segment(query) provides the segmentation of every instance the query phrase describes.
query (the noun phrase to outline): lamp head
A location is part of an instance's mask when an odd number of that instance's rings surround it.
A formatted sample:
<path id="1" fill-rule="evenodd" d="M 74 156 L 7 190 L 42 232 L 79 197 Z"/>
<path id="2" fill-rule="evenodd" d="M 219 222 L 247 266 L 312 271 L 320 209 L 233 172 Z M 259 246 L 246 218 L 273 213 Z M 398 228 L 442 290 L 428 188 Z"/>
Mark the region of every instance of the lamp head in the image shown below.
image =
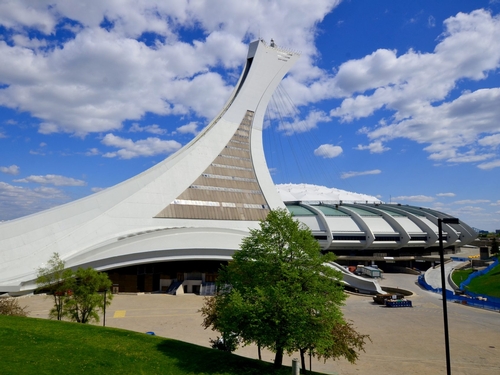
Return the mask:
<path id="1" fill-rule="evenodd" d="M 459 218 L 449 217 L 447 218 L 439 219 L 445 224 L 460 224 Z"/>

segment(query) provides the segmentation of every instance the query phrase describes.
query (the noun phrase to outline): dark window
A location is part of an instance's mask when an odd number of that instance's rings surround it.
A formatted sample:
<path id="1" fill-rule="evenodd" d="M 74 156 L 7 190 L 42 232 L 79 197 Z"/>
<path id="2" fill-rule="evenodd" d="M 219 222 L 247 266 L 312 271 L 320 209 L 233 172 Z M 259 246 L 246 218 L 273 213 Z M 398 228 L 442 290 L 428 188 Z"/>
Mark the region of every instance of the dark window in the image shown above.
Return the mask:
<path id="1" fill-rule="evenodd" d="M 415 236 L 411 236 L 410 241 L 427 241 L 427 237 L 425 236 L 419 236 L 421 237 Z"/>
<path id="2" fill-rule="evenodd" d="M 333 236 L 333 240 L 340 241 L 364 241 L 366 240 L 365 236 Z"/>
<path id="3" fill-rule="evenodd" d="M 375 241 L 399 241 L 400 239 L 399 237 L 387 236 L 376 236 L 375 239 Z"/>

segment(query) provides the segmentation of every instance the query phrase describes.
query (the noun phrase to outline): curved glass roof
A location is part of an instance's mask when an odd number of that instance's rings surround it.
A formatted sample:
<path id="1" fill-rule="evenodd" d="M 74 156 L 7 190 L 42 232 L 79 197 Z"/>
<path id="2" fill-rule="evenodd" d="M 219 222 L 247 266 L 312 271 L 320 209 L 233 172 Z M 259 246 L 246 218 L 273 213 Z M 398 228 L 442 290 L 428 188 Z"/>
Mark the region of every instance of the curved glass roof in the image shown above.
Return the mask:
<path id="1" fill-rule="evenodd" d="M 316 216 L 316 214 L 310 210 L 305 207 L 297 205 L 286 205 L 287 208 L 290 213 L 294 216 Z"/>
<path id="2" fill-rule="evenodd" d="M 403 210 L 411 213 L 417 216 L 424 217 L 426 216 L 423 210 L 419 209 L 415 207 L 405 206 L 399 206 L 395 207 L 395 208 Z"/>
<path id="3" fill-rule="evenodd" d="M 380 214 L 365 210 L 361 208 L 349 205 L 345 207 L 353 211 L 361 216 L 381 216 Z"/>
<path id="4" fill-rule="evenodd" d="M 419 208 L 423 211 L 432 214 L 432 215 L 437 217 L 441 215 L 446 215 L 445 213 L 435 210 L 427 208 Z"/>
<path id="5" fill-rule="evenodd" d="M 326 216 L 350 216 L 345 213 L 333 207 L 321 205 L 314 205 L 313 207 L 319 210 Z"/>
<path id="6" fill-rule="evenodd" d="M 403 217 L 406 215 L 401 214 L 401 213 L 390 210 L 391 209 L 382 208 L 378 206 L 374 207 L 378 210 L 383 211 L 383 212 L 388 214 L 394 217 Z"/>

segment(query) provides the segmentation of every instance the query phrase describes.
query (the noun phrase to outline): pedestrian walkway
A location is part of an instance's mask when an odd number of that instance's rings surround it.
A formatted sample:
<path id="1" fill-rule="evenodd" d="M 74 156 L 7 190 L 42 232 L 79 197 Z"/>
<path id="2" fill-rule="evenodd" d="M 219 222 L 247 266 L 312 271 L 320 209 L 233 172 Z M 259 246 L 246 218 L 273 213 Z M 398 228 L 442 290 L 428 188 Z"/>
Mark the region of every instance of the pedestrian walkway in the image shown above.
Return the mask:
<path id="1" fill-rule="evenodd" d="M 432 287 L 436 289 L 442 287 L 441 278 L 441 269 L 439 265 L 435 268 L 429 268 L 425 273 L 425 281 Z M 446 289 L 453 292 L 454 289 L 449 282 L 449 276 L 452 271 L 456 268 L 465 263 L 461 261 L 451 261 L 446 263 L 445 264 L 445 281 Z"/>

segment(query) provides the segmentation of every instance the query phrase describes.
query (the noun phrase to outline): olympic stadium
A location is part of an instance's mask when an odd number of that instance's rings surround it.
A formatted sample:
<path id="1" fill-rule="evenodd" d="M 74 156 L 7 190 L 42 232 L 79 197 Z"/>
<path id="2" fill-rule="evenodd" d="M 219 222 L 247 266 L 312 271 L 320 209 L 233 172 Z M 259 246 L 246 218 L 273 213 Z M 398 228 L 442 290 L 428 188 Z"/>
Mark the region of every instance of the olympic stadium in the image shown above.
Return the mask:
<path id="1" fill-rule="evenodd" d="M 341 265 L 371 264 L 386 267 L 414 268 L 420 264 L 427 266 L 437 259 L 438 243 L 438 221 L 451 215 L 426 208 L 383 203 L 369 196 L 344 197 L 331 191 L 307 191 L 307 186 L 275 185 L 269 172 L 264 153 L 262 135 L 265 112 L 273 93 L 283 78 L 299 57 L 299 53 L 260 40 L 250 43 L 245 66 L 232 94 L 218 115 L 187 145 L 163 161 L 129 180 L 82 199 L 38 213 L 0 224 L 0 291 L 15 294 L 31 293 L 35 288 L 37 269 L 44 264 L 57 252 L 69 268 L 90 267 L 107 272 L 119 291 L 130 292 L 212 293 L 219 265 L 229 261 L 245 236 L 273 209 L 287 209 L 301 222 L 308 226 L 324 252 L 335 252 Z M 447 252 L 453 253 L 474 240 L 477 234 L 466 223 L 443 225 L 443 243 Z M 366 290 L 379 290 L 376 282 L 368 281 L 344 271 L 344 282 Z"/>

